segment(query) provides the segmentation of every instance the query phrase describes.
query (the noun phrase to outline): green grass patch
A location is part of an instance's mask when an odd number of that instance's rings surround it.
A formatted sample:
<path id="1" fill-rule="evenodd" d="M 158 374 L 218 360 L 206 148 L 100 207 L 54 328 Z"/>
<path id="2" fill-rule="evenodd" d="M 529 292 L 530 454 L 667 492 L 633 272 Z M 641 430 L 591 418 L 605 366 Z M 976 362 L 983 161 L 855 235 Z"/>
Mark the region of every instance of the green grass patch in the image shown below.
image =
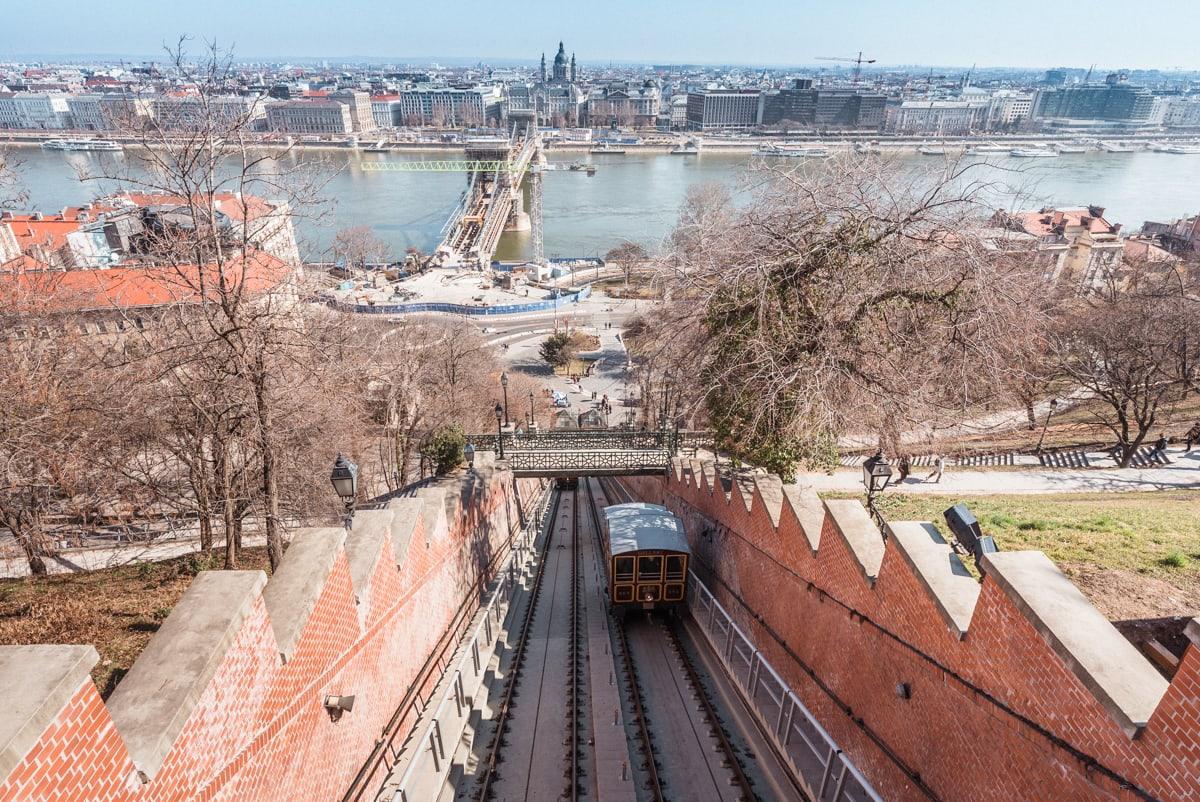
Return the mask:
<path id="1" fill-rule="evenodd" d="M 964 502 L 979 520 L 984 534 L 993 536 L 1002 551 L 1040 549 L 1058 564 L 1071 563 L 1132 571 L 1169 579 L 1200 580 L 1200 491 L 963 496 L 886 493 L 878 503 L 885 519 L 931 521 L 949 538 L 942 512 L 957 502 Z M 826 497 L 861 498 L 861 494 L 831 493 Z"/>

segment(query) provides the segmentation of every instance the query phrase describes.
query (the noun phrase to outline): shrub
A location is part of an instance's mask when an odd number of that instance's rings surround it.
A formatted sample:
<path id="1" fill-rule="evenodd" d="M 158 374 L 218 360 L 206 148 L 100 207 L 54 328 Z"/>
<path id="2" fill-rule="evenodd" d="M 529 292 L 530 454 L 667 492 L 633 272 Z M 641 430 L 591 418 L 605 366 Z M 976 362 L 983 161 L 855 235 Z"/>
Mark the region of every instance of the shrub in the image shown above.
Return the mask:
<path id="1" fill-rule="evenodd" d="M 1165 566 L 1173 568 L 1185 568 L 1188 564 L 1188 558 L 1181 552 L 1177 551 L 1173 551 L 1160 561 Z"/>
<path id="2" fill-rule="evenodd" d="M 464 460 L 466 440 L 462 429 L 456 425 L 443 427 L 432 434 L 421 449 L 422 455 L 433 463 L 435 474 L 444 475 L 458 468 Z"/>

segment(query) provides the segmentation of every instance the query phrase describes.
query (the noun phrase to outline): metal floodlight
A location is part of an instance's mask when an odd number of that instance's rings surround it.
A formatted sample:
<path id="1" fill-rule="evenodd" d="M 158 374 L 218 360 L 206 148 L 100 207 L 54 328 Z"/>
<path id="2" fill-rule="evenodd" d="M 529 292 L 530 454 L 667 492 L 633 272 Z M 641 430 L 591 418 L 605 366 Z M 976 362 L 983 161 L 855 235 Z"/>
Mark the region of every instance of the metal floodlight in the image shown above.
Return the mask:
<path id="1" fill-rule="evenodd" d="M 500 422 L 503 418 L 503 408 L 498 402 L 494 409 L 494 413 L 497 421 Z"/>
<path id="2" fill-rule="evenodd" d="M 336 493 L 347 506 L 351 506 L 356 498 L 357 494 L 358 469 L 356 464 L 346 459 L 340 452 L 335 461 L 330 477 L 331 482 Z"/>
<path id="3" fill-rule="evenodd" d="M 500 382 L 503 387 L 507 387 L 509 382 L 508 374 L 506 372 L 502 372 L 500 379 Z"/>
<path id="4" fill-rule="evenodd" d="M 355 700 L 355 695 L 334 695 L 330 694 L 324 696 L 322 703 L 331 720 L 335 722 L 339 720 L 342 715 L 352 711 Z"/>
<path id="5" fill-rule="evenodd" d="M 863 462 L 863 484 L 870 496 L 883 491 L 890 481 L 893 470 L 880 449 L 877 453 Z"/>

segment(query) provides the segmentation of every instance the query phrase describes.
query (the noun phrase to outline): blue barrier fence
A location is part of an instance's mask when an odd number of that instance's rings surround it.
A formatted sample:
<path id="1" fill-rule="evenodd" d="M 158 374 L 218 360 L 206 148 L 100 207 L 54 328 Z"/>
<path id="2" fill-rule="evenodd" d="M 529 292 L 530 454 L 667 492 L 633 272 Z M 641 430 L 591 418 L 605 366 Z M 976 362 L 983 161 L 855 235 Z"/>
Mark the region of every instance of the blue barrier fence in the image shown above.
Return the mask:
<path id="1" fill-rule="evenodd" d="M 591 288 L 585 287 L 578 292 L 564 295 L 556 298 L 521 304 L 498 305 L 485 307 L 439 302 L 416 302 L 412 303 L 368 305 L 337 302 L 331 303 L 335 308 L 355 313 L 392 315 L 397 314 L 430 313 L 442 313 L 479 316 L 494 316 L 546 311 L 563 308 L 576 304 L 590 296 Z"/>

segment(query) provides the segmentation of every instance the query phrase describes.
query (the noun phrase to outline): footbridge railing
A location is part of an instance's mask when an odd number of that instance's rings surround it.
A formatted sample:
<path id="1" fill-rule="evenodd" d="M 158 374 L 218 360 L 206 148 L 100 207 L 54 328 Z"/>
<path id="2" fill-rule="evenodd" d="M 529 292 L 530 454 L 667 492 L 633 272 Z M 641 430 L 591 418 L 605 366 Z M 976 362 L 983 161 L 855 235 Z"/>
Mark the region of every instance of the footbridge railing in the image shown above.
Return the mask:
<path id="1" fill-rule="evenodd" d="M 707 432 L 668 430 L 643 431 L 611 429 L 583 429 L 467 435 L 467 442 L 476 450 L 494 451 L 506 461 L 515 474 L 522 476 L 540 476 L 628 475 L 666 472 L 671 460 L 681 451 L 690 451 L 711 445 L 712 435 Z"/>

